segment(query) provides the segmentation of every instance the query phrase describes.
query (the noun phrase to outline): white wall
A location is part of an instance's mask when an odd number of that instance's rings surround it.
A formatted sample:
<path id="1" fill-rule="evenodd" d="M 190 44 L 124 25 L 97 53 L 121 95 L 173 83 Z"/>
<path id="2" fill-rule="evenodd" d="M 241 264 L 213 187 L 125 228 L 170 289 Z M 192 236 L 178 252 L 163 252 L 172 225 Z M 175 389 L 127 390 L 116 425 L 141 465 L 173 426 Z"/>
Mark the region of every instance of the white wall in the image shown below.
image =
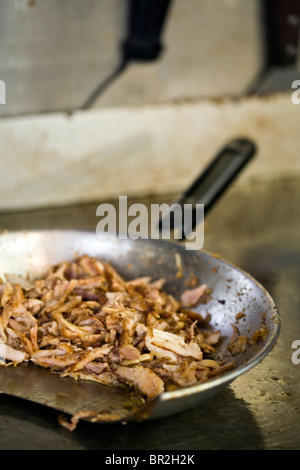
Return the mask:
<path id="1" fill-rule="evenodd" d="M 134 196 L 161 193 L 181 192 L 198 174 L 227 140 L 240 135 L 254 139 L 259 147 L 259 154 L 241 176 L 237 184 L 251 184 L 253 180 L 266 182 L 300 176 L 300 105 L 292 104 L 290 93 L 264 98 L 241 99 L 237 101 L 225 100 L 221 103 L 206 101 L 175 105 L 167 104 L 104 109 L 78 113 L 69 118 L 63 114 L 14 118 L 0 121 L 1 160 L 2 164 L 0 176 L 0 209 L 21 208 L 111 198 L 121 195 Z"/>

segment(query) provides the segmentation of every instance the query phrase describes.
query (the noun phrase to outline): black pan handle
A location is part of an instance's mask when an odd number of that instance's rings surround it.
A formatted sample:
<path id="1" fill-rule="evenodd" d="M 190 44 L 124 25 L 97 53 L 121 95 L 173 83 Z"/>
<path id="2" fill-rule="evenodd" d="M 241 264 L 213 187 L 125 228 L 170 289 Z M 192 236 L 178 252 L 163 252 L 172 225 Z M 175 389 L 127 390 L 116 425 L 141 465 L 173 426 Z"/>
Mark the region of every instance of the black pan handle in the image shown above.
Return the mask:
<path id="1" fill-rule="evenodd" d="M 183 194 L 178 200 L 174 201 L 169 210 L 159 222 L 159 228 L 160 232 L 168 225 L 172 231 L 176 230 L 181 232 L 180 238 L 184 239 L 186 235 L 194 229 L 197 221 L 196 212 L 196 204 L 204 204 L 204 213 L 207 214 L 212 207 L 245 166 L 249 162 L 256 152 L 256 146 L 251 140 L 244 138 L 235 138 L 227 143 L 206 168 Z M 184 223 L 183 216 L 184 214 L 183 207 L 186 203 L 192 205 L 192 213 L 191 223 L 189 227 Z"/>

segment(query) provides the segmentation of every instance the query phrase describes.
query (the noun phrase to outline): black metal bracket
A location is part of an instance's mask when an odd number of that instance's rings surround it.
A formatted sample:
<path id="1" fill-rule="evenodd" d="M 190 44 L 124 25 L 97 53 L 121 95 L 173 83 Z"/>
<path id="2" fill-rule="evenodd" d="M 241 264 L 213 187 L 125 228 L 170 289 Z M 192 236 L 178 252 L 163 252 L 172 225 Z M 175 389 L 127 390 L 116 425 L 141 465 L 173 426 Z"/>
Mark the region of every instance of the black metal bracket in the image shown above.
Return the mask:
<path id="1" fill-rule="evenodd" d="M 130 60 L 142 60 L 149 61 L 156 60 L 159 56 L 163 48 L 161 40 L 161 36 L 171 2 L 171 0 L 128 0 L 128 32 L 127 37 L 123 43 L 123 48 L 124 56 Z"/>

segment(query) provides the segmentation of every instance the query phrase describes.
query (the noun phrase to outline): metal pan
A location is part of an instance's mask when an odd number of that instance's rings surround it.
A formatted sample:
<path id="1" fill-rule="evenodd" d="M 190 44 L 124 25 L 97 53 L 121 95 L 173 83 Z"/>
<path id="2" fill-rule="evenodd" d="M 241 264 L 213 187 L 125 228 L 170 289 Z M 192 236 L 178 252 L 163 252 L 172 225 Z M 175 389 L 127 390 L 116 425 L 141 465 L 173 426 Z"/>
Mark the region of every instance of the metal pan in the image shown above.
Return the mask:
<path id="1" fill-rule="evenodd" d="M 205 282 L 212 291 L 211 296 L 207 303 L 200 304 L 195 310 L 203 315 L 210 314 L 212 328 L 221 330 L 222 341 L 218 353 L 218 358 L 230 358 L 231 354 L 228 347 L 233 332 L 232 325 L 237 324 L 240 334 L 251 338 L 256 331 L 263 327 L 269 332 L 263 340 L 249 344 L 245 352 L 234 356 L 236 367 L 230 371 L 207 382 L 183 389 L 163 393 L 158 399 L 141 407 L 132 406 L 134 398 L 131 391 L 125 389 L 113 388 L 91 382 L 75 381 L 68 377 L 63 378 L 33 364 L 21 364 L 15 367 L 0 367 L 0 392 L 48 406 L 69 415 L 75 415 L 82 410 L 91 411 L 91 416 L 82 418 L 94 422 L 114 422 L 157 418 L 180 412 L 197 404 L 217 393 L 236 378 L 257 364 L 270 352 L 279 335 L 280 323 L 276 307 L 271 297 L 261 285 L 249 275 L 238 268 L 214 255 L 201 251 L 187 251 L 183 244 L 163 240 L 99 239 L 95 232 L 62 230 L 38 230 L 3 233 L 0 237 L 0 267 L 2 272 L 16 274 L 33 278 L 43 274 L 49 266 L 81 254 L 87 254 L 107 260 L 127 279 L 143 276 L 150 276 L 154 279 L 164 277 L 167 281 L 164 287 L 177 298 L 186 288 L 186 284 L 191 277 L 197 276 L 200 282 Z M 214 191 L 210 192 L 210 201 L 216 200 L 240 170 L 231 162 L 231 170 L 220 184 L 220 172 L 216 172 L 217 177 L 212 179 L 204 192 L 206 195 L 214 180 Z M 235 148 L 234 152 L 240 154 L 243 147 L 244 163 L 254 154 L 254 147 L 244 140 L 238 140 L 243 144 L 239 147 L 236 140 L 226 149 Z M 178 256 L 181 260 L 182 272 L 178 277 Z M 228 165 L 221 165 L 223 174 Z M 240 311 L 246 314 L 238 320 Z M 224 148 L 214 162 L 224 153 Z M 187 193 L 191 201 L 191 192 L 187 191 Z M 187 199 L 181 198 L 181 202 Z"/>

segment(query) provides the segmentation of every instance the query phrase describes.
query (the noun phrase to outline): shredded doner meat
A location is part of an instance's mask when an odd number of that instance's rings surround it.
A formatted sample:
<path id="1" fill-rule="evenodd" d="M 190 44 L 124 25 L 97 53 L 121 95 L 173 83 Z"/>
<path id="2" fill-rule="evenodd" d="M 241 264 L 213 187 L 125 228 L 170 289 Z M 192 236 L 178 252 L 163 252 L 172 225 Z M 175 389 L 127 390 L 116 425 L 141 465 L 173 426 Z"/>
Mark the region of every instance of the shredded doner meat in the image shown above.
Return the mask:
<path id="1" fill-rule="evenodd" d="M 185 309 L 205 294 L 205 284 L 183 293 L 180 302 L 163 290 L 164 279 L 153 281 L 146 276 L 126 282 L 109 263 L 84 255 L 70 262 L 66 261 L 51 267 L 44 277 L 31 283 L 13 276 L 0 285 L 0 365 L 7 366 L 24 362 L 31 362 L 64 376 L 93 381 L 112 386 L 130 386 L 140 392 L 145 399 L 151 400 L 167 390 L 177 387 L 186 387 L 206 380 L 233 367 L 233 363 L 225 364 L 214 361 L 211 355 L 219 341 L 220 332 L 208 329 L 200 315 Z"/>

